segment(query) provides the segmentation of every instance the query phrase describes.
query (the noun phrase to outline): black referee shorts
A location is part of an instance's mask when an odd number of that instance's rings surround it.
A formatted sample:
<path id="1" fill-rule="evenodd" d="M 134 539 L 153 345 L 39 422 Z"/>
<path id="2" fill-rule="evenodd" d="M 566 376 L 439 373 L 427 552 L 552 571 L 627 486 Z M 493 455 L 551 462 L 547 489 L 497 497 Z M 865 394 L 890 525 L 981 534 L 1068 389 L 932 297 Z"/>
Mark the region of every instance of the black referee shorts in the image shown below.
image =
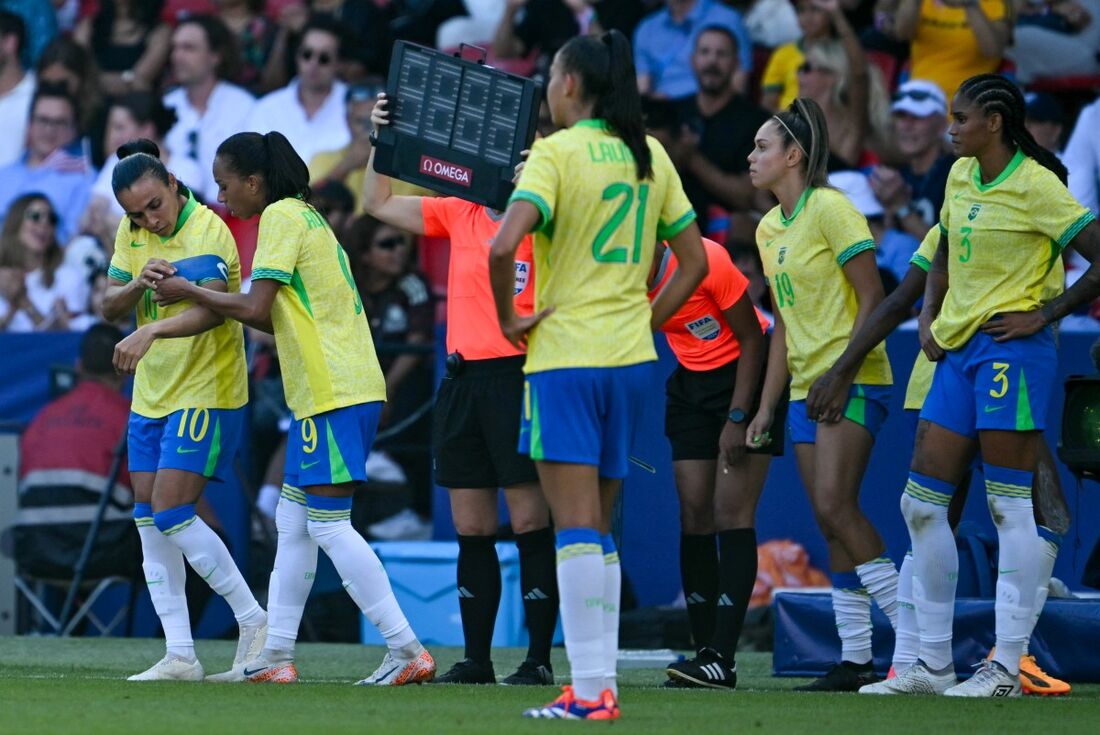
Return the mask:
<path id="1" fill-rule="evenodd" d="M 673 461 L 690 460 L 715 460 L 719 454 L 719 438 L 727 420 L 734 389 L 738 360 L 721 367 L 706 371 L 693 371 L 678 365 L 666 383 L 666 405 L 665 432 L 671 444 Z M 749 448 L 748 453 L 782 456 L 784 451 L 785 431 L 789 394 L 786 390 L 776 409 L 771 431 L 771 442 L 759 449 Z M 759 405 L 765 371 L 762 367 L 758 391 L 753 398 L 747 421 L 751 421 Z"/>
<path id="2" fill-rule="evenodd" d="M 465 362 L 456 374 L 449 373 L 442 381 L 436 398 L 432 442 L 436 483 L 447 488 L 497 488 L 538 481 L 537 471 L 530 458 L 518 453 L 518 445 L 524 382 L 523 367 L 525 356 L 516 356 Z"/>

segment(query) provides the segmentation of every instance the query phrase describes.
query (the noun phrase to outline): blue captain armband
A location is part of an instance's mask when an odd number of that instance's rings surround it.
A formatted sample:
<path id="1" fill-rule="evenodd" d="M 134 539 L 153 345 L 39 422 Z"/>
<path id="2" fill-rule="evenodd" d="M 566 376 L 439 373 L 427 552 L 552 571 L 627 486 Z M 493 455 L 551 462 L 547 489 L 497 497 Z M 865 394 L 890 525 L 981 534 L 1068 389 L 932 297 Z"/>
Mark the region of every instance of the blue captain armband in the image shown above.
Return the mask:
<path id="1" fill-rule="evenodd" d="M 177 275 L 199 285 L 215 280 L 222 281 L 228 285 L 228 266 L 221 257 L 211 254 L 206 254 L 183 259 L 173 262 L 177 270 Z"/>

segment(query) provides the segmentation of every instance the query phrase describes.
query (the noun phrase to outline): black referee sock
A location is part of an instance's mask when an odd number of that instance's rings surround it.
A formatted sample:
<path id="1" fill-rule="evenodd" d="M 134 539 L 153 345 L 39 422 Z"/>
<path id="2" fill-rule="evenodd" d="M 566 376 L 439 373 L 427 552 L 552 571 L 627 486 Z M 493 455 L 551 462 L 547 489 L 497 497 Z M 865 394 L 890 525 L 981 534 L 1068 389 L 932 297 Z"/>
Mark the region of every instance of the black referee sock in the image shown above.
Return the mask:
<path id="1" fill-rule="evenodd" d="M 458 535 L 459 551 L 457 567 L 458 596 L 465 643 L 465 657 L 483 663 L 491 661 L 491 642 L 501 595 L 502 582 L 499 561 L 495 548 L 496 536 L 470 536 Z"/>
<path id="2" fill-rule="evenodd" d="M 692 638 L 697 649 L 709 645 L 715 629 L 715 608 L 718 586 L 719 566 L 717 542 L 714 534 L 682 534 L 680 548 L 680 566 L 683 589 L 686 601 Z"/>
<path id="3" fill-rule="evenodd" d="M 519 556 L 521 590 L 529 638 L 528 656 L 549 667 L 552 641 L 557 622 L 559 600 L 557 586 L 555 537 L 550 527 L 515 535 Z"/>
<path id="4" fill-rule="evenodd" d="M 724 530 L 717 534 L 720 554 L 719 571 L 719 592 L 715 620 L 715 632 L 711 646 L 729 662 L 733 662 L 749 602 L 751 598 L 757 574 L 757 553 L 755 528 Z"/>

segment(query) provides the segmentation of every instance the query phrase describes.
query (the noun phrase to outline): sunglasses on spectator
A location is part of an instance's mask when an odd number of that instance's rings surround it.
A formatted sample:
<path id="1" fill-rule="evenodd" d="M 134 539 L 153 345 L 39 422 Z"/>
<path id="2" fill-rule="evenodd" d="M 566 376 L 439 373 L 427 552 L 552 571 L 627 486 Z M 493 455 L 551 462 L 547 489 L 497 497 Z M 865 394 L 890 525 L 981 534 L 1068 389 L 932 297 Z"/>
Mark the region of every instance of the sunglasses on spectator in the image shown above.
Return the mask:
<path id="1" fill-rule="evenodd" d="M 833 73 L 833 70 L 823 66 L 818 65 L 814 65 L 809 62 L 805 62 L 798 67 L 798 73 L 807 74 L 817 71 L 825 73 Z"/>
<path id="2" fill-rule="evenodd" d="M 903 99 L 908 98 L 918 102 L 922 102 L 930 99 L 939 100 L 938 96 L 931 92 L 926 90 L 907 90 L 897 92 L 892 96 L 892 101 L 897 102 Z"/>
<path id="3" fill-rule="evenodd" d="M 329 52 L 323 51 L 318 51 L 307 47 L 301 49 L 299 53 L 299 58 L 304 61 L 311 61 L 316 57 L 317 63 L 322 66 L 326 66 L 333 61 L 333 57 Z"/>
<path id="4" fill-rule="evenodd" d="M 400 236 L 392 236 L 374 242 L 372 247 L 387 250 L 392 250 L 405 244 L 405 239 Z"/>
<path id="5" fill-rule="evenodd" d="M 345 97 L 346 102 L 353 103 L 371 101 L 376 100 L 380 94 L 386 90 L 381 85 L 371 84 L 355 84 L 349 86 Z"/>
<path id="6" fill-rule="evenodd" d="M 31 222 L 38 223 L 45 221 L 54 226 L 58 225 L 58 216 L 52 211 L 48 211 L 29 209 L 24 211 L 24 219 Z"/>

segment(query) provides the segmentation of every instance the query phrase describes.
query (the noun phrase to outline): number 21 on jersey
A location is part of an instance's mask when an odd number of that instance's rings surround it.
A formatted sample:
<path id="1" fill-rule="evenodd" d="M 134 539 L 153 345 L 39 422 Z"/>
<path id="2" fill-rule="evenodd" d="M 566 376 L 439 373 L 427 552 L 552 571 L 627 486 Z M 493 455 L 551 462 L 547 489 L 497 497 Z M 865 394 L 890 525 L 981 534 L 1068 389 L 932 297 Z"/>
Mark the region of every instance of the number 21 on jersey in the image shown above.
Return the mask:
<path id="1" fill-rule="evenodd" d="M 636 194 L 633 186 L 622 181 L 607 186 L 602 193 L 602 200 L 607 201 L 617 201 L 617 205 L 611 216 L 601 227 L 592 243 L 592 253 L 595 260 L 602 263 L 640 263 L 647 202 L 649 193 L 649 184 L 638 185 Z M 634 233 L 632 246 L 623 244 L 609 244 L 619 233 L 620 228 L 634 210 Z"/>

